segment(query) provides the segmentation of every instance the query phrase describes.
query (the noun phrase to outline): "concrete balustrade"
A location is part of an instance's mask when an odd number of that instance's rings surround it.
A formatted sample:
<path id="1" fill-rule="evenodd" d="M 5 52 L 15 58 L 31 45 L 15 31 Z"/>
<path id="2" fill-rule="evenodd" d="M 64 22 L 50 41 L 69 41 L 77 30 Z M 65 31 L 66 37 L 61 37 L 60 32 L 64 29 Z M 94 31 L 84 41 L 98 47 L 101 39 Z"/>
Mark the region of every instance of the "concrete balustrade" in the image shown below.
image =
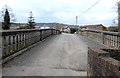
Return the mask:
<path id="1" fill-rule="evenodd" d="M 59 30 L 51 29 L 34 30 L 30 30 L 32 29 L 28 30 L 6 30 L 0 31 L 1 36 L 0 37 L 2 40 L 2 46 L 1 48 L 2 52 L 2 56 L 1 58 L 3 59 L 11 55 L 12 55 L 17 52 L 34 44 L 40 41 L 41 41 L 46 38 L 52 35 L 59 34 L 60 34 L 60 31 Z"/>
<path id="2" fill-rule="evenodd" d="M 106 45 L 114 48 L 120 48 L 120 34 L 116 32 L 107 32 L 103 31 L 89 30 L 85 30 L 83 31 L 79 31 L 79 34 L 87 37 L 93 40 Z"/>

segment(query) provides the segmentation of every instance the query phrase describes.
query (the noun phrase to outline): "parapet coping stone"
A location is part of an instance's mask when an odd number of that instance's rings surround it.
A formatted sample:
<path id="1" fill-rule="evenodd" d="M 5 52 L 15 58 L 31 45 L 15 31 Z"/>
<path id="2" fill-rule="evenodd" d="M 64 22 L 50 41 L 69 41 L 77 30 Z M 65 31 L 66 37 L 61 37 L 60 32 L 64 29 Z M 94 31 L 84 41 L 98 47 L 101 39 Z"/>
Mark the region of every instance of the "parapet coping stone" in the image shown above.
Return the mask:
<path id="1" fill-rule="evenodd" d="M 108 48 L 91 48 L 89 47 L 92 51 L 98 54 L 98 58 L 103 59 L 111 64 L 119 67 L 120 69 L 120 61 L 111 57 L 110 56 L 109 52 L 108 52 L 102 49 L 104 49 L 108 50 L 106 49 L 111 50 L 118 50 L 120 49 Z M 119 72 L 120 72 L 120 71 L 119 70 Z"/>

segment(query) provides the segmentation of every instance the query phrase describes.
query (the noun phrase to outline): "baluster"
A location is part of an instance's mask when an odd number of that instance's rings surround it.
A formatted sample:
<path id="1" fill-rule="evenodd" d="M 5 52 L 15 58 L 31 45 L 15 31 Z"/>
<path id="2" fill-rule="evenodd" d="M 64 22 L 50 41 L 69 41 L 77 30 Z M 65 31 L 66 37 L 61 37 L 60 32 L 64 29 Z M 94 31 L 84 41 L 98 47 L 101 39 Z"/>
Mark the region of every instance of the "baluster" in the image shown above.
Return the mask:
<path id="1" fill-rule="evenodd" d="M 3 57 L 2 58 L 6 57 L 6 37 L 4 35 L 3 40 L 2 46 L 3 44 L 2 55 Z"/>
<path id="2" fill-rule="evenodd" d="M 13 36 L 13 40 L 12 47 L 12 53 L 16 52 L 15 51 L 15 36 Z"/>
<path id="3" fill-rule="evenodd" d="M 25 47 L 27 47 L 27 33 L 25 33 Z"/>
<path id="4" fill-rule="evenodd" d="M 26 47 L 25 46 L 24 37 L 24 32 L 22 35 L 22 48 Z"/>
<path id="5" fill-rule="evenodd" d="M 31 38 L 32 38 L 31 33 L 30 31 L 29 38 L 29 47 L 32 43 Z"/>
<path id="6" fill-rule="evenodd" d="M 22 43 L 21 38 L 21 33 L 19 36 L 19 41 L 20 45 L 19 43 L 20 51 L 22 49 L 22 45 L 21 41 Z"/>
<path id="7" fill-rule="evenodd" d="M 42 41 L 42 31 L 40 31 L 40 41 Z"/>
<path id="8" fill-rule="evenodd" d="M 19 43 L 18 34 L 16 37 L 16 48 L 18 52 L 19 50 Z"/>

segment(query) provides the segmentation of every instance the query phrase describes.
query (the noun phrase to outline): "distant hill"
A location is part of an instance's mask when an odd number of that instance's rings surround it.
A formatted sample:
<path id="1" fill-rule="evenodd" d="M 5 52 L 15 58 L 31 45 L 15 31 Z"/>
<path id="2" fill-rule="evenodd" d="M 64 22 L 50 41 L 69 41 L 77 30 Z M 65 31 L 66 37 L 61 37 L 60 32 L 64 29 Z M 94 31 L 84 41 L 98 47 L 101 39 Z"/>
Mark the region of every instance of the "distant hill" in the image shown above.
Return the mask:
<path id="1" fill-rule="evenodd" d="M 51 26 L 55 26 L 55 24 L 57 24 L 57 23 L 36 23 L 36 26 L 42 26 L 43 25 L 49 26 L 50 28 Z M 61 24 L 62 25 L 64 26 L 68 24 Z M 60 23 L 59 23 L 60 24 Z"/>
<path id="2" fill-rule="evenodd" d="M 40 26 L 44 25 L 49 26 L 53 26 L 57 23 L 36 23 L 35 22 L 36 26 Z"/>
<path id="3" fill-rule="evenodd" d="M 36 26 L 40 26 L 44 25 L 50 27 L 55 25 L 56 24 L 58 23 L 36 23 L 35 22 Z M 26 23 L 13 23 L 11 24 L 23 26 L 28 24 Z M 68 24 L 62 24 L 60 25 L 66 26 Z M 60 24 L 59 22 L 58 24 Z"/>

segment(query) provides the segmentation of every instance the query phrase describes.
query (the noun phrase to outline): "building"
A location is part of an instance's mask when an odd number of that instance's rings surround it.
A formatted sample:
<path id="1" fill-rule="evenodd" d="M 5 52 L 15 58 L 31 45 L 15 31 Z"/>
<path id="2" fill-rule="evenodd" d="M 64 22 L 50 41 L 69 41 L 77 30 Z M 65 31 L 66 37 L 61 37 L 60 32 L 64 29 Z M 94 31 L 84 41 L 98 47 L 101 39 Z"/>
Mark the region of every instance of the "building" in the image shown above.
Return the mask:
<path id="1" fill-rule="evenodd" d="M 62 28 L 62 32 L 69 33 L 75 33 L 78 29 L 80 27 L 73 25 L 68 25 L 70 26 L 65 26 Z"/>
<path id="2" fill-rule="evenodd" d="M 103 30 L 103 26 L 104 27 L 102 24 L 98 24 L 96 25 L 89 25 L 81 26 L 80 29 L 83 30 Z"/>
<path id="3" fill-rule="evenodd" d="M 10 28 L 10 30 L 15 30 L 19 28 L 20 26 L 20 24 L 18 23 L 11 23 Z"/>
<path id="4" fill-rule="evenodd" d="M 50 29 L 50 27 L 45 24 L 41 24 L 43 25 L 39 25 L 35 26 L 35 29 Z"/>
<path id="5" fill-rule="evenodd" d="M 69 26 L 65 26 L 62 28 L 62 32 L 66 33 L 70 33 L 70 27 Z"/>

